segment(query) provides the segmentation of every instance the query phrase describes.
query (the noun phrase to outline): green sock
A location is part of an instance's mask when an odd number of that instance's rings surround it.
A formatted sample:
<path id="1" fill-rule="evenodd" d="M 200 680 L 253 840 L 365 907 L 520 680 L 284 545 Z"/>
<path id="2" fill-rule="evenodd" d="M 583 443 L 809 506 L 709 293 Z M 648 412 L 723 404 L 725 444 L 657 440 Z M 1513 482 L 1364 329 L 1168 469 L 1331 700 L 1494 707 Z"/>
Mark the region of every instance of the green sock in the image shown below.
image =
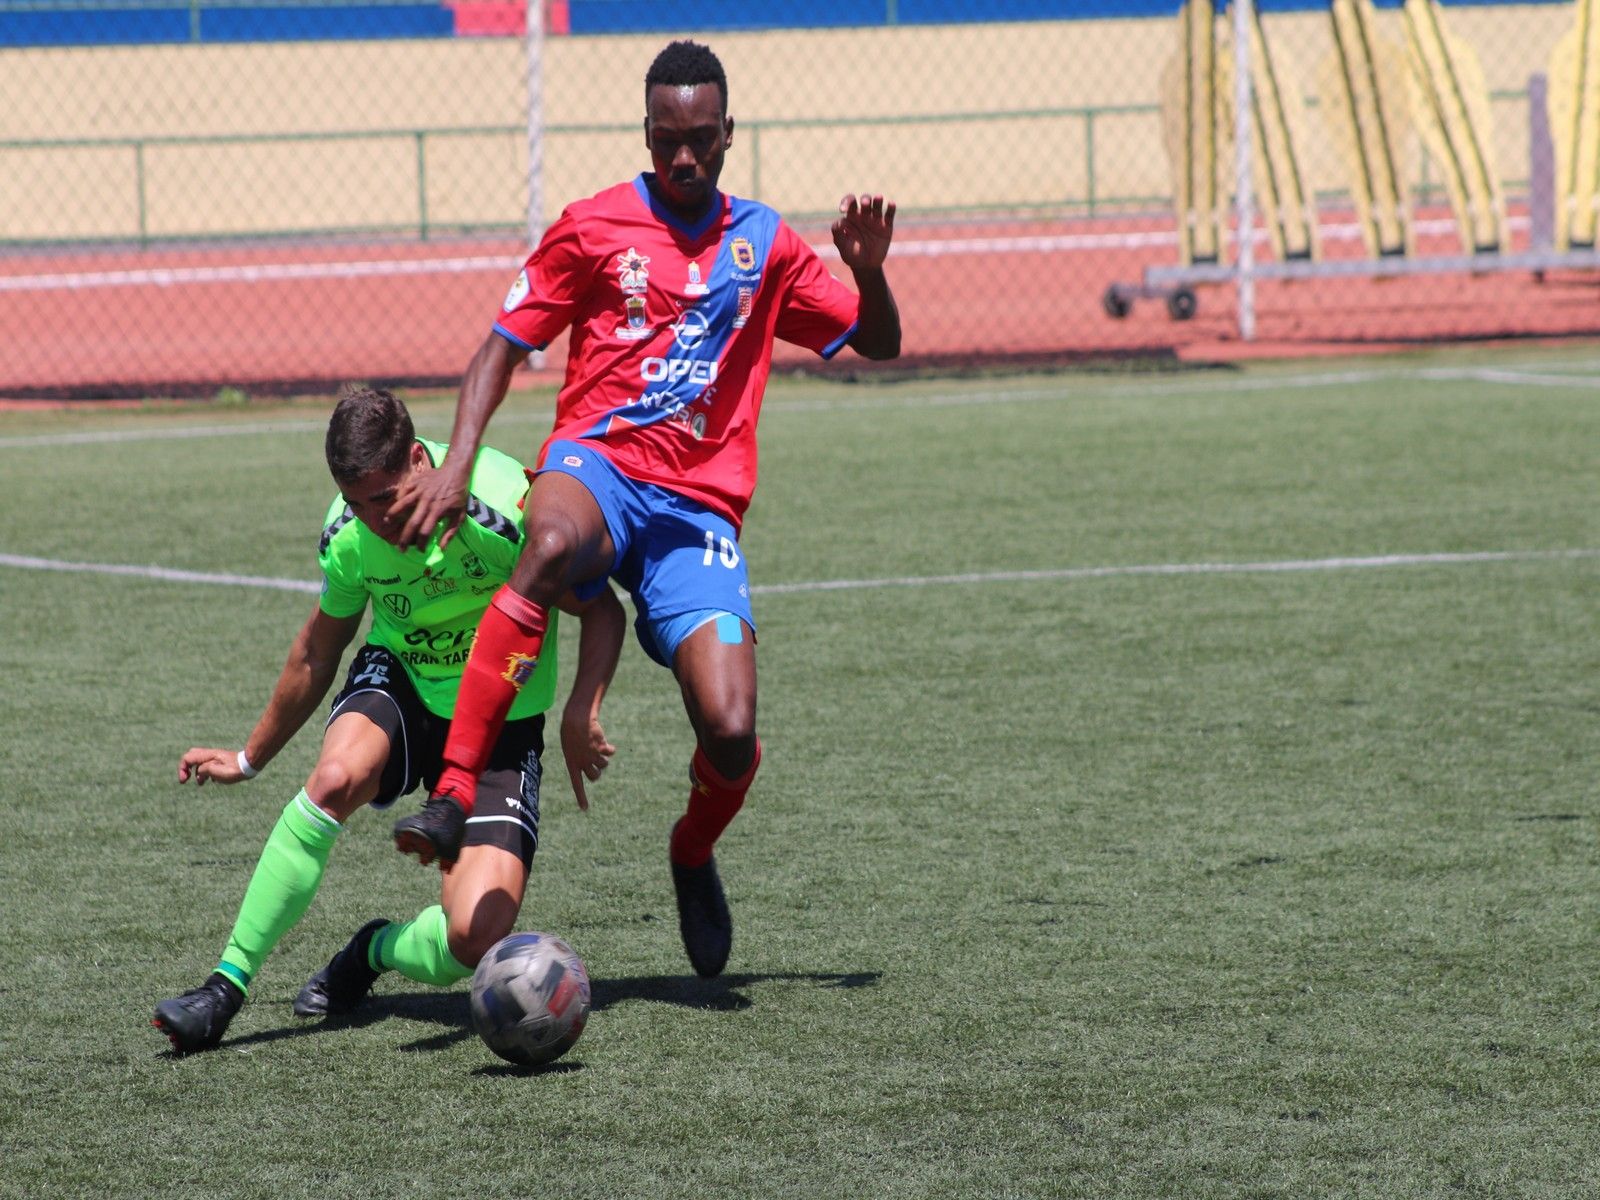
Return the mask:
<path id="1" fill-rule="evenodd" d="M 316 892 L 341 825 L 314 805 L 303 788 L 283 811 L 268 838 L 248 886 L 225 951 L 217 969 L 247 993 L 250 982 L 281 937 L 304 914 Z"/>
<path id="2" fill-rule="evenodd" d="M 450 952 L 447 940 L 447 918 L 441 906 L 435 905 L 424 910 L 409 922 L 393 923 L 379 931 L 372 941 L 369 951 L 369 965 L 378 971 L 394 969 L 409 979 L 436 986 L 446 986 L 473 975 L 473 968 L 462 965 Z"/>

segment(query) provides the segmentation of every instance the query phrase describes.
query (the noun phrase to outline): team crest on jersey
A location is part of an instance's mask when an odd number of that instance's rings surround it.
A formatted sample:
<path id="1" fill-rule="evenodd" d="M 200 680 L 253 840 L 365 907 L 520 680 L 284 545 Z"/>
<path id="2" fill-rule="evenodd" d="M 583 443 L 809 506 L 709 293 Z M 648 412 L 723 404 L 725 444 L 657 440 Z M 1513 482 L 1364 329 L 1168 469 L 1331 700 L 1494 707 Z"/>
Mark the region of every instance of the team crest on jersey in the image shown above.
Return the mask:
<path id="1" fill-rule="evenodd" d="M 507 654 L 507 666 L 501 677 L 519 690 L 533 674 L 537 664 L 537 656 L 518 653 Z"/>
<path id="2" fill-rule="evenodd" d="M 646 339 L 654 335 L 655 329 L 647 325 L 646 300 L 642 294 L 633 293 L 625 296 L 624 313 L 624 321 L 616 327 L 614 334 L 619 340 L 630 341 Z"/>
<path id="3" fill-rule="evenodd" d="M 753 310 L 754 287 L 746 286 L 740 286 L 737 290 L 737 305 L 736 314 L 732 323 L 734 328 L 744 328 Z"/>
<path id="4" fill-rule="evenodd" d="M 530 284 L 526 269 L 520 272 L 508 291 L 502 306 L 502 311 L 511 311 L 527 297 L 530 291 Z"/>
<path id="5" fill-rule="evenodd" d="M 742 237 L 735 237 L 730 244 L 730 253 L 735 267 L 740 271 L 749 272 L 754 270 L 756 266 L 756 250 L 750 241 Z"/>
<path id="6" fill-rule="evenodd" d="M 687 274 L 687 282 L 684 290 L 686 295 L 705 295 L 710 291 L 709 286 L 703 282 L 700 269 L 698 263 L 692 260 L 688 263 Z"/>
<path id="7" fill-rule="evenodd" d="M 642 255 L 633 247 L 629 247 L 627 251 L 616 256 L 617 260 L 622 291 L 633 293 L 646 291 L 648 287 L 648 275 L 647 266 L 651 260 L 646 256 Z"/>

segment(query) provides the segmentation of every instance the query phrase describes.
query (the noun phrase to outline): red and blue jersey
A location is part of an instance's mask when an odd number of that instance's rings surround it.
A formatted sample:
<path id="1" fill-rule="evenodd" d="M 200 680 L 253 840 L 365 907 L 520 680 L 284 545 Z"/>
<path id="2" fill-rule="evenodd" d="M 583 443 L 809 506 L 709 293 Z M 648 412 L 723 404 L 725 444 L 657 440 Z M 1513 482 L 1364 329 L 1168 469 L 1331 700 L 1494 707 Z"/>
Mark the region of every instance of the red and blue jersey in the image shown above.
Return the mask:
<path id="1" fill-rule="evenodd" d="M 838 352 L 855 330 L 859 305 L 856 294 L 832 276 L 804 240 L 764 204 L 717 193 L 706 217 L 688 226 L 655 200 L 643 175 L 568 206 L 545 234 L 508 293 L 494 329 L 524 349 L 544 348 L 564 327 L 571 327 L 567 366 L 550 438 L 591 442 L 628 476 L 693 498 L 740 524 L 756 484 L 757 452 L 755 433 L 775 337 L 810 348 L 826 358 Z"/>

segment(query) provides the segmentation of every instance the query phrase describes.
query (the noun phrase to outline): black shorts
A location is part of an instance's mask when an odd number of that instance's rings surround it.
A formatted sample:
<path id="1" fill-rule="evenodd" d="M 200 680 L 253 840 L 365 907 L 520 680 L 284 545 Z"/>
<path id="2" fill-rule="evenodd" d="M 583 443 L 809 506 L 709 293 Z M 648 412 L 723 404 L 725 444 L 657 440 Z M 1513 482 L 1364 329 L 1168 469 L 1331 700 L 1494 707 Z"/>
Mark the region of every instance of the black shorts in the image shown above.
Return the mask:
<path id="1" fill-rule="evenodd" d="M 384 809 L 422 784 L 431 789 L 437 783 L 450 721 L 431 712 L 421 701 L 398 659 L 387 649 L 370 643 L 363 645 L 351 662 L 345 685 L 335 699 L 327 722 L 347 713 L 361 713 L 387 734 L 391 746 L 373 806 Z M 493 845 L 517 854 L 526 867 L 537 850 L 544 716 L 507 722 L 492 749 L 488 764 L 479 780 L 473 813 L 466 825 L 463 845 Z"/>

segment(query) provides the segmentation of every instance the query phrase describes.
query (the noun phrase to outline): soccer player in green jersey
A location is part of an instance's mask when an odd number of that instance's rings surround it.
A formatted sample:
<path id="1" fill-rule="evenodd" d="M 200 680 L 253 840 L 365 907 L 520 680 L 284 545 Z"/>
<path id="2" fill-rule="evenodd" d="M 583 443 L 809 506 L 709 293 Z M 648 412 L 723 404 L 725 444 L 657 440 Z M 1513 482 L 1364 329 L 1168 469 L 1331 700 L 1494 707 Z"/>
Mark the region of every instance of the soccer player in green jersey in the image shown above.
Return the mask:
<path id="1" fill-rule="evenodd" d="M 328 512 L 319 548 L 323 592 L 292 648 L 269 701 L 242 749 L 192 747 L 180 758 L 178 781 L 236 783 L 256 776 L 307 721 L 326 695 L 371 603 L 373 622 L 330 712 L 318 761 L 301 791 L 285 806 L 261 854 L 219 965 L 202 986 L 156 1005 L 153 1022 L 181 1053 L 217 1045 L 270 951 L 309 908 L 342 825 L 364 804 L 382 807 L 437 778 L 460 679 L 479 619 L 493 594 L 507 581 L 521 549 L 527 474 L 516 460 L 489 448 L 475 456 L 465 521 L 447 546 L 401 550 L 387 509 L 401 483 L 436 469 L 448 447 L 417 438 L 405 406 L 388 391 L 346 388 L 331 417 L 326 442 L 327 462 L 341 493 Z M 470 975 L 484 952 L 513 929 L 537 845 L 544 713 L 554 701 L 556 665 L 548 652 L 535 666 L 510 661 L 507 673 L 528 675 L 481 780 L 475 812 L 456 861 L 445 865 L 440 903 L 403 922 L 372 920 L 302 988 L 293 1005 L 300 1017 L 348 1012 L 361 1003 L 382 971 L 393 970 L 419 981 L 444 987 Z M 568 597 L 562 608 L 580 617 L 579 663 L 561 724 L 562 752 L 579 806 L 588 807 L 584 782 L 598 779 L 614 752 L 598 720 L 600 705 L 620 655 L 625 619 L 618 598 L 607 588 L 584 604 Z"/>

